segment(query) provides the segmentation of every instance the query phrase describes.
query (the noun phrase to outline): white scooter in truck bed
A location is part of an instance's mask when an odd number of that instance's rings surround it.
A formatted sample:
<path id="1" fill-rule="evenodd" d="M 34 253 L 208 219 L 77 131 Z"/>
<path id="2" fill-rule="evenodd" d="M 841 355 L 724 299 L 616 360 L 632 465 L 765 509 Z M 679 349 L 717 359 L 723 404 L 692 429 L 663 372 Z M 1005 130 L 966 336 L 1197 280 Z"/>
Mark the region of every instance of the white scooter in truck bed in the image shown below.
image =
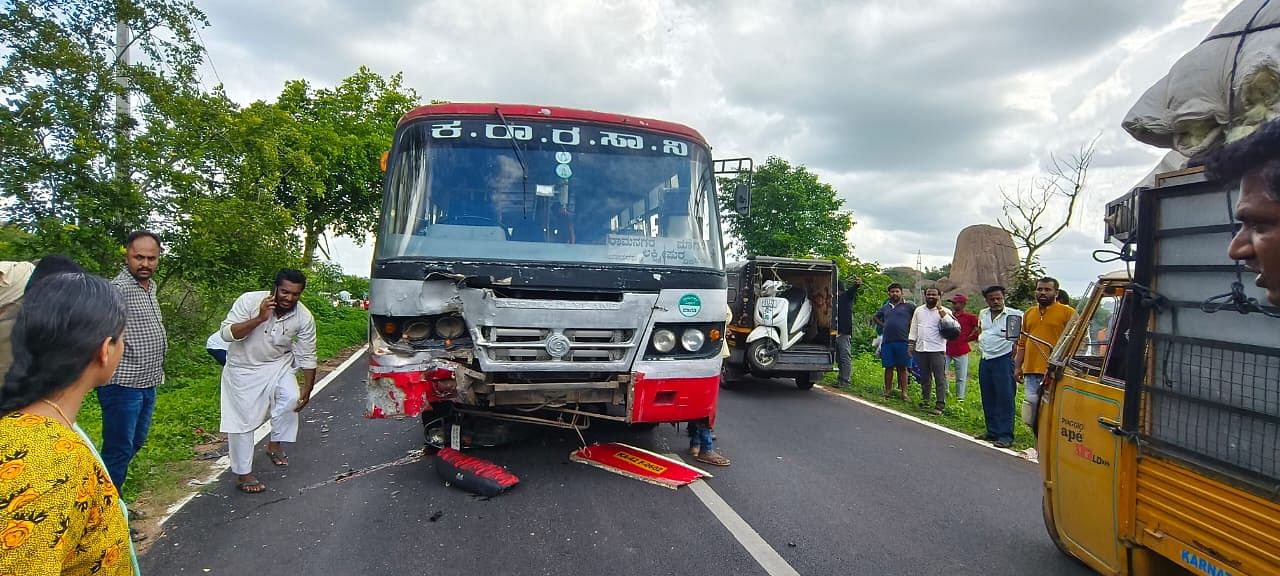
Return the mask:
<path id="1" fill-rule="evenodd" d="M 812 304 L 803 290 L 791 290 L 789 285 L 780 280 L 769 280 L 762 283 L 754 312 L 755 327 L 747 337 L 747 356 L 753 367 L 763 370 L 773 369 L 781 352 L 787 350 L 802 340 L 812 313 Z"/>

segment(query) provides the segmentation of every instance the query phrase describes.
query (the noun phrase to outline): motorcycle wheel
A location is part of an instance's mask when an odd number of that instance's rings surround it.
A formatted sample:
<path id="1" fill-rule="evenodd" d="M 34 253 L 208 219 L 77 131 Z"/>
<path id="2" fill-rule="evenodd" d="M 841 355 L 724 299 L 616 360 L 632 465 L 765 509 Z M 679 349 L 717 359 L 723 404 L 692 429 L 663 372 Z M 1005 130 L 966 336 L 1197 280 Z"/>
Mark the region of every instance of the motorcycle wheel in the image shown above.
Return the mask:
<path id="1" fill-rule="evenodd" d="M 746 354 L 753 369 L 764 371 L 771 370 L 777 363 L 779 353 L 780 349 L 777 343 L 770 339 L 764 338 L 753 342 L 749 345 Z"/>

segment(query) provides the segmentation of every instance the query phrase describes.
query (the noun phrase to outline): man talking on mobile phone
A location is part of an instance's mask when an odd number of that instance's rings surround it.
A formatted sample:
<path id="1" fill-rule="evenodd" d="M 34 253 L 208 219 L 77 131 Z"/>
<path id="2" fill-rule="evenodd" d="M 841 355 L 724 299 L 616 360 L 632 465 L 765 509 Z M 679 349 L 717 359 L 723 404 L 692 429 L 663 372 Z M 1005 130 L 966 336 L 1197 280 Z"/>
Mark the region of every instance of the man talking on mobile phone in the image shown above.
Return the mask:
<path id="1" fill-rule="evenodd" d="M 277 273 L 273 291 L 246 292 L 238 298 L 222 324 L 221 335 L 229 344 L 221 381 L 221 431 L 227 433 L 232 472 L 237 475 L 237 489 L 247 493 L 260 493 L 266 488 L 252 473 L 254 431 L 270 419 L 271 433 L 266 453 L 275 466 L 288 466 L 288 458 L 281 444 L 296 442 L 298 414 L 309 402 L 316 375 L 316 329 L 313 314 L 299 301 L 307 281 L 302 272 L 284 268 Z M 303 383 L 299 386 L 295 374 L 298 369 L 303 372 Z"/>

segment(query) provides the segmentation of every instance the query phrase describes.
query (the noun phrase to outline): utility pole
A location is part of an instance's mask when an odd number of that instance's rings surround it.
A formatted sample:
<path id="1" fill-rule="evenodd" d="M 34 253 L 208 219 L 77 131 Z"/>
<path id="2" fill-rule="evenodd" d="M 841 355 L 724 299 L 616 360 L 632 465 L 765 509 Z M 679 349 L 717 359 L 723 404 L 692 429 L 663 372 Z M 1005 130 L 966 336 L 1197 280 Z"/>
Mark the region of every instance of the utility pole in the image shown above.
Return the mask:
<path id="1" fill-rule="evenodd" d="M 116 48 L 115 52 L 116 58 L 116 71 L 115 80 L 120 91 L 115 98 L 115 111 L 118 123 L 131 117 L 130 102 L 128 93 L 129 81 L 126 72 L 129 62 L 129 45 L 131 41 L 131 31 L 126 21 L 118 17 L 116 36 Z"/>
<path id="2" fill-rule="evenodd" d="M 115 139 L 114 162 L 117 197 L 125 203 L 120 206 L 129 206 L 129 199 L 133 196 L 129 147 L 131 116 L 131 110 L 129 93 L 130 85 L 128 74 L 129 58 L 129 46 L 131 42 L 131 31 L 123 15 L 117 14 L 117 22 L 115 56 L 115 80 L 117 91 L 114 100 L 114 125 Z M 124 233 L 129 226 L 127 213 L 117 212 L 114 219 L 114 227 L 117 233 Z"/>
<path id="3" fill-rule="evenodd" d="M 917 250 L 916 269 L 915 284 L 914 288 L 915 292 L 915 296 L 918 300 L 923 301 L 923 290 L 922 292 L 924 268 L 922 262 L 922 254 L 920 250 Z"/>

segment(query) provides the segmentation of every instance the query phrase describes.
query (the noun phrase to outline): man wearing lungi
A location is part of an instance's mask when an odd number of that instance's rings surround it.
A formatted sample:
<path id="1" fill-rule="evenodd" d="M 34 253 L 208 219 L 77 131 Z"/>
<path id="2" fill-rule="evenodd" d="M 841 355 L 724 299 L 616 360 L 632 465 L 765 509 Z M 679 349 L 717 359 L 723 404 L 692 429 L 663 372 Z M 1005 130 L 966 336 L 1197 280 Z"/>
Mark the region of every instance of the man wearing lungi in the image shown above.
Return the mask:
<path id="1" fill-rule="evenodd" d="M 266 452 L 275 466 L 288 466 L 288 458 L 280 444 L 295 442 L 298 428 L 298 414 L 309 402 L 316 375 L 316 327 L 312 313 L 299 301 L 307 280 L 301 271 L 284 268 L 277 273 L 273 291 L 246 292 L 238 298 L 222 324 L 221 335 L 229 344 L 221 381 L 221 431 L 227 433 L 232 472 L 237 475 L 237 488 L 246 493 L 261 493 L 266 487 L 252 475 L 254 431 L 270 419 L 271 433 Z M 302 370 L 304 377 L 300 387 L 295 376 L 295 370 Z"/>

